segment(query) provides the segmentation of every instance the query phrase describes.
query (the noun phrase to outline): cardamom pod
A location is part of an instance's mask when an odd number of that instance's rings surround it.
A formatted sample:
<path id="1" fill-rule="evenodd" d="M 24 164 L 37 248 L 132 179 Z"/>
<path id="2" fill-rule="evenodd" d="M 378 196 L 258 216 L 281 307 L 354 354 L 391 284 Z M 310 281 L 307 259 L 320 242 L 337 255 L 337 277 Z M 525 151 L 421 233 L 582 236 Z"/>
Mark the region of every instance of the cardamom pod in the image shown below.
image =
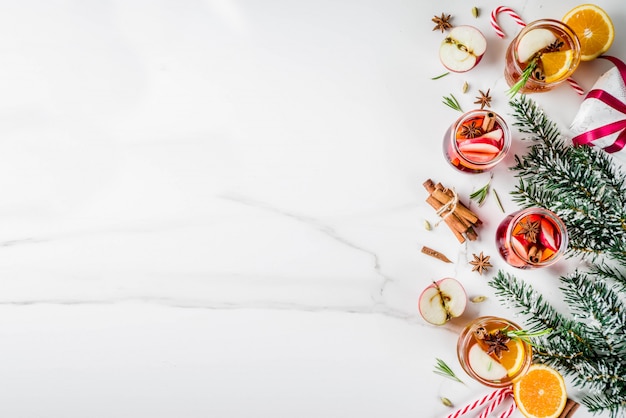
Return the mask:
<path id="1" fill-rule="evenodd" d="M 466 93 L 468 91 L 469 85 L 467 82 L 468 81 L 465 81 L 462 87 L 462 93 Z"/>
<path id="2" fill-rule="evenodd" d="M 476 296 L 471 299 L 471 302 L 475 303 L 479 303 L 483 302 L 488 298 L 485 296 Z"/>
<path id="3" fill-rule="evenodd" d="M 441 400 L 442 404 L 448 407 L 453 407 L 453 405 L 451 401 L 447 398 L 445 397 L 441 397 Z"/>
<path id="4" fill-rule="evenodd" d="M 430 222 L 428 220 L 424 220 L 424 228 L 428 231 L 432 230 L 432 228 Z"/>
<path id="5" fill-rule="evenodd" d="M 479 14 L 479 9 L 477 7 L 473 7 L 472 10 L 472 14 L 474 18 L 477 18 Z"/>

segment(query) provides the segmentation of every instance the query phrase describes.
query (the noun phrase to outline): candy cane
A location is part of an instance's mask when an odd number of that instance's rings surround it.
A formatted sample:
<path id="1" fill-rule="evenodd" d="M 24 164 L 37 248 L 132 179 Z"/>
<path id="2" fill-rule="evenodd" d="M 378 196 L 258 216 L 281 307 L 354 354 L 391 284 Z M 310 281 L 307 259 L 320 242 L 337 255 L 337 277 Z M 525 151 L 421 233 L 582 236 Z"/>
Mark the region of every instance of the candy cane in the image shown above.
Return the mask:
<path id="1" fill-rule="evenodd" d="M 506 387 L 494 391 L 475 401 L 458 410 L 454 413 L 447 416 L 447 418 L 457 418 L 478 407 L 493 399 L 498 397 L 505 392 L 510 391 L 510 388 Z"/>
<path id="2" fill-rule="evenodd" d="M 492 26 L 496 33 L 500 38 L 504 38 L 505 34 L 497 22 L 497 15 L 500 13 L 505 13 L 509 15 L 518 25 L 523 27 L 526 26 L 525 22 L 521 18 L 514 10 L 508 7 L 504 6 L 498 6 L 491 12 L 491 16 L 490 21 Z"/>
<path id="3" fill-rule="evenodd" d="M 584 90 L 576 81 L 571 78 L 568 78 L 567 81 L 571 87 L 575 90 L 577 94 L 582 95 L 584 95 L 585 91 Z"/>
<path id="4" fill-rule="evenodd" d="M 512 390 L 509 388 L 504 388 L 507 390 L 502 391 L 497 398 L 482 411 L 478 418 L 485 418 L 491 414 L 495 409 L 508 395 L 512 394 Z"/>
<path id="5" fill-rule="evenodd" d="M 501 13 L 505 13 L 509 15 L 518 25 L 523 27 L 527 25 L 525 23 L 522 19 L 514 10 L 509 7 L 505 6 L 498 6 L 492 10 L 490 17 L 490 22 L 493 28 L 496 33 L 500 38 L 504 38 L 505 34 L 497 22 L 497 16 Z M 578 95 L 582 95 L 585 93 L 581 86 L 572 78 L 568 78 L 567 81 L 574 90 Z"/>
<path id="6" fill-rule="evenodd" d="M 502 413 L 498 418 L 509 418 L 516 409 L 517 407 L 517 406 L 514 400 L 507 410 Z M 512 393 L 511 392 L 511 397 L 513 397 Z"/>

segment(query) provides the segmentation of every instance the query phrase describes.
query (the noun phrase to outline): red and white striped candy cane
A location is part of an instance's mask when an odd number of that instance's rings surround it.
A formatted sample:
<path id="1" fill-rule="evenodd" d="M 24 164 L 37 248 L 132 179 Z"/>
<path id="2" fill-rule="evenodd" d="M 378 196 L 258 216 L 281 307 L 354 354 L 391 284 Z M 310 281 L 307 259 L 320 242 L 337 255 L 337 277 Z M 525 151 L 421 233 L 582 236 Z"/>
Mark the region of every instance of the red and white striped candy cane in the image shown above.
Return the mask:
<path id="1" fill-rule="evenodd" d="M 510 405 L 508 409 L 502 413 L 500 414 L 498 418 L 509 418 L 515 410 L 516 410 L 517 406 L 514 400 L 514 398 L 513 401 Z M 509 395 L 513 398 L 513 395 L 511 391 L 511 395 Z"/>
<path id="2" fill-rule="evenodd" d="M 501 38 L 505 38 L 505 33 L 498 24 L 497 19 L 498 14 L 505 13 L 509 15 L 518 25 L 523 27 L 526 26 L 525 22 L 521 18 L 514 10 L 509 7 L 505 6 L 499 6 L 491 11 L 490 20 L 491 24 L 497 35 Z"/>
<path id="3" fill-rule="evenodd" d="M 453 413 L 446 418 L 457 418 L 478 407 L 498 397 L 503 393 L 510 390 L 509 386 L 494 391 L 488 394 L 481 398 L 476 400 Z"/>
<path id="4" fill-rule="evenodd" d="M 495 409 L 495 408 L 503 402 L 505 398 L 513 393 L 509 386 L 508 388 L 507 386 L 506 390 L 502 391 L 495 400 L 491 403 L 483 410 L 479 416 L 479 418 L 485 418 L 489 416 Z"/>
<path id="5" fill-rule="evenodd" d="M 498 25 L 497 18 L 500 13 L 505 13 L 509 15 L 518 25 L 523 27 L 527 25 L 525 23 L 522 19 L 512 8 L 505 6 L 498 6 L 492 10 L 490 17 L 490 22 L 493 28 L 496 33 L 500 38 L 504 38 L 505 34 L 501 27 Z M 571 87 L 575 90 L 577 94 L 582 95 L 584 94 L 584 90 L 573 78 L 568 78 L 567 81 Z"/>

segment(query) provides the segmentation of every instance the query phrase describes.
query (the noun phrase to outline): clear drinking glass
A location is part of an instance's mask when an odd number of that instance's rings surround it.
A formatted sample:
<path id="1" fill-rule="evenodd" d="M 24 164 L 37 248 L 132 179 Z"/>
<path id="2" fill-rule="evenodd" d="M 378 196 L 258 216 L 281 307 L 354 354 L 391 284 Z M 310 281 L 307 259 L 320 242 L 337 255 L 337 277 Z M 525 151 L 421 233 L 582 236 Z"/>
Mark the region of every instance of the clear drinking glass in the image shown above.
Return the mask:
<path id="1" fill-rule="evenodd" d="M 524 27 L 512 41 L 506 51 L 504 76 L 510 87 L 517 83 L 526 69 L 534 63 L 536 66 L 525 84 L 518 92 L 523 93 L 528 93 L 549 91 L 560 84 L 573 74 L 580 62 L 580 43 L 578 38 L 571 28 L 562 22 L 551 19 L 541 19 L 533 22 Z"/>
<path id="2" fill-rule="evenodd" d="M 505 157 L 511 146 L 511 132 L 505 121 L 496 113 L 490 110 L 475 109 L 464 114 L 448 128 L 444 136 L 443 145 L 443 152 L 446 159 L 453 167 L 463 172 L 474 173 L 479 173 L 490 170 Z"/>
<path id="3" fill-rule="evenodd" d="M 568 246 L 568 236 L 566 228 L 561 219 L 551 211 L 537 207 L 533 207 L 515 212 L 507 216 L 499 225 L 496 232 L 496 245 L 503 259 L 512 266 L 523 269 L 543 267 L 554 263 L 562 256 Z"/>
<path id="4" fill-rule="evenodd" d="M 532 362 L 532 346 L 526 341 L 516 337 L 506 337 L 506 331 L 517 331 L 522 329 L 516 324 L 506 319 L 493 316 L 484 316 L 476 319 L 467 325 L 460 335 L 457 344 L 457 354 L 461 365 L 467 374 L 479 382 L 491 387 L 503 387 L 509 385 L 527 372 Z"/>

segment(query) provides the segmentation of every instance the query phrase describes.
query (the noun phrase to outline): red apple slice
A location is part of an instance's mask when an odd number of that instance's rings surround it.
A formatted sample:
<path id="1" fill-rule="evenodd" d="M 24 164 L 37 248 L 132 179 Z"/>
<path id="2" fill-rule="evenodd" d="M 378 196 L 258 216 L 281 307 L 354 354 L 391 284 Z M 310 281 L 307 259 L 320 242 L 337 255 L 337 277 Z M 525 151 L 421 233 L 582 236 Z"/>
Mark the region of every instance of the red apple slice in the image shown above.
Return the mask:
<path id="1" fill-rule="evenodd" d="M 496 158 L 497 154 L 493 153 L 466 152 L 464 150 L 462 153 L 465 158 L 473 162 L 478 163 L 485 163 L 491 161 L 495 158 Z"/>
<path id="2" fill-rule="evenodd" d="M 527 250 L 529 242 L 522 236 L 515 236 L 511 239 L 511 243 L 515 253 L 519 257 L 524 260 L 528 260 L 528 252 Z"/>
<path id="3" fill-rule="evenodd" d="M 485 153 L 490 154 L 496 154 L 500 152 L 500 149 L 495 141 L 486 139 L 487 142 L 473 142 L 473 140 L 469 140 L 465 141 L 459 145 L 459 150 L 464 153 L 467 152 Z"/>
<path id="4" fill-rule="evenodd" d="M 541 244 L 553 251 L 558 251 L 557 240 L 557 235 L 553 224 L 547 219 L 543 218 L 541 221 L 541 228 L 539 237 Z"/>
<path id="5" fill-rule="evenodd" d="M 491 139 L 497 141 L 501 141 L 503 138 L 503 133 L 502 129 L 498 128 L 494 129 L 494 130 L 487 132 L 481 136 L 474 139 L 485 138 Z"/>
<path id="6" fill-rule="evenodd" d="M 441 63 L 449 70 L 455 72 L 465 72 L 473 68 L 479 63 L 486 50 L 487 45 L 486 38 L 476 27 L 464 25 L 454 27 L 449 33 L 440 46 L 439 55 Z"/>
<path id="7" fill-rule="evenodd" d="M 443 325 L 451 318 L 459 316 L 464 312 L 467 302 L 466 292 L 460 282 L 455 279 L 449 278 L 444 278 L 428 286 L 421 294 L 419 298 L 418 305 L 421 316 L 428 322 L 435 325 Z"/>

